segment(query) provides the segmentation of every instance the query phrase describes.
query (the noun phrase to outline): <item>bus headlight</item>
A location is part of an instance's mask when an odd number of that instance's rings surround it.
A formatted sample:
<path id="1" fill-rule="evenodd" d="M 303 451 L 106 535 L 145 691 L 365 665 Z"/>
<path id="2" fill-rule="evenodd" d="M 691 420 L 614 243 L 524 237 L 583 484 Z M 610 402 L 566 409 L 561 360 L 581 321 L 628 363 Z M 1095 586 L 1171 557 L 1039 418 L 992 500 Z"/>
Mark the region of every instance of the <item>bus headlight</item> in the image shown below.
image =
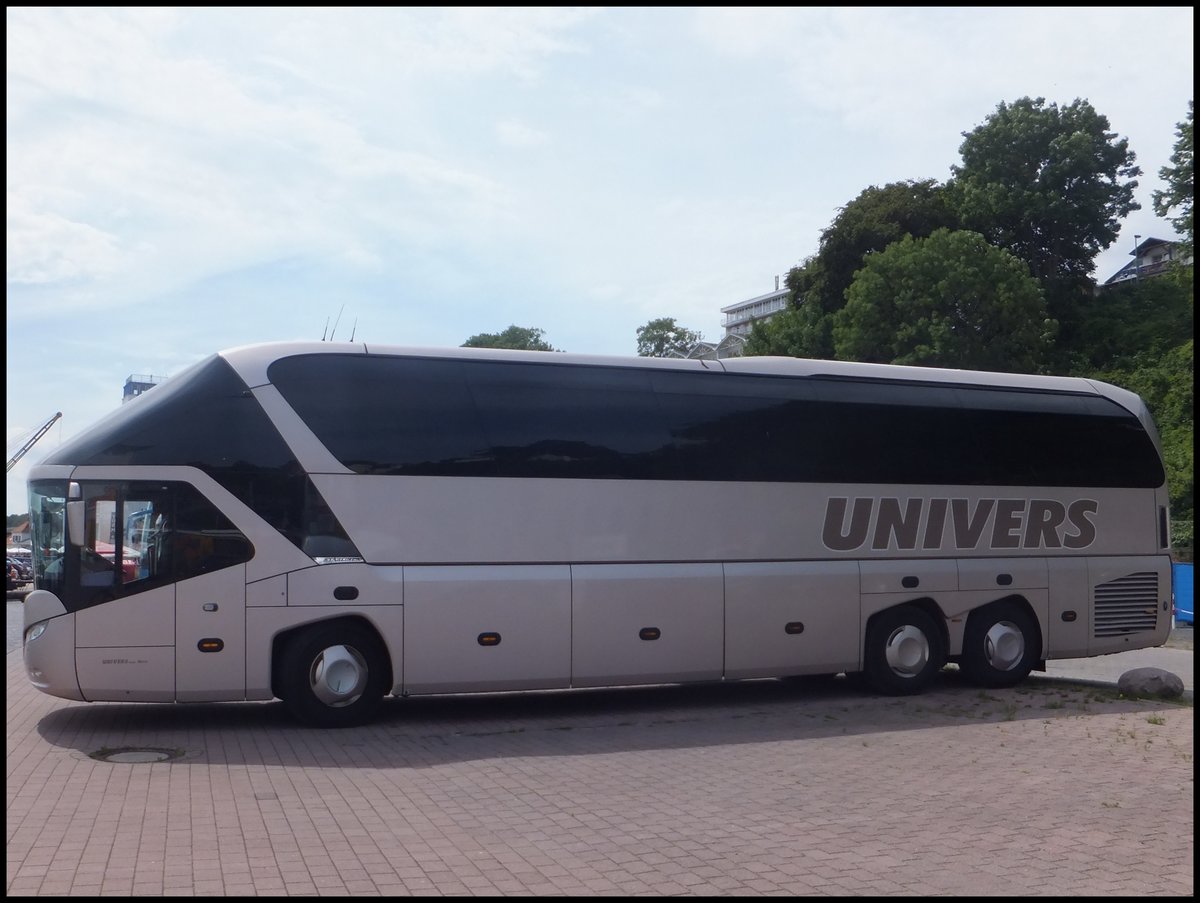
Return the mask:
<path id="1" fill-rule="evenodd" d="M 48 621 L 41 621 L 28 628 L 25 634 L 25 642 L 28 643 L 37 639 L 45 632 Z"/>

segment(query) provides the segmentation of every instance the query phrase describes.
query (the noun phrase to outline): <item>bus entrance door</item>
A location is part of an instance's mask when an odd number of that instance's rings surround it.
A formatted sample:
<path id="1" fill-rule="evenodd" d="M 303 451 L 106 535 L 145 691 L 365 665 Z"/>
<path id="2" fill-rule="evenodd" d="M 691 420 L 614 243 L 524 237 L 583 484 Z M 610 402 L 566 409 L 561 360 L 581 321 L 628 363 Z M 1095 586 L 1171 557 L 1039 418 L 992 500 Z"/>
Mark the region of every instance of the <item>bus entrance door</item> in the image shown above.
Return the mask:
<path id="1" fill-rule="evenodd" d="M 239 564 L 185 580 L 177 584 L 176 605 L 176 699 L 181 702 L 240 700 L 245 698 L 245 564 Z"/>

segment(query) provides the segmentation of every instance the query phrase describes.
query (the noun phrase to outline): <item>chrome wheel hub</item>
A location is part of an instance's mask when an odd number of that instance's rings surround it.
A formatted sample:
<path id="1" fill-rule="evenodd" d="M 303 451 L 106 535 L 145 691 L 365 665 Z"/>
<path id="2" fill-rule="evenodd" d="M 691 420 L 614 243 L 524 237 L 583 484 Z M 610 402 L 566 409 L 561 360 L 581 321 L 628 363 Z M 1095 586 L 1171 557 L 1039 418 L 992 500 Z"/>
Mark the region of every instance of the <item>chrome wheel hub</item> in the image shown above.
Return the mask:
<path id="1" fill-rule="evenodd" d="M 888 666 L 896 675 L 907 678 L 917 676 L 927 665 L 930 659 L 930 646 L 925 633 L 913 625 L 904 625 L 893 631 L 885 644 L 885 655 Z"/>
<path id="2" fill-rule="evenodd" d="M 984 638 L 984 651 L 985 659 L 992 668 L 1001 671 L 1009 671 L 1016 667 L 1024 657 L 1025 649 L 1024 635 L 1013 623 L 1005 621 L 999 621 L 990 628 Z"/>
<path id="3" fill-rule="evenodd" d="M 309 670 L 310 686 L 316 698 L 326 705 L 336 707 L 350 705 L 360 698 L 366 686 L 368 674 L 366 661 L 359 652 L 352 647 L 341 645 L 325 648 L 314 659 Z"/>

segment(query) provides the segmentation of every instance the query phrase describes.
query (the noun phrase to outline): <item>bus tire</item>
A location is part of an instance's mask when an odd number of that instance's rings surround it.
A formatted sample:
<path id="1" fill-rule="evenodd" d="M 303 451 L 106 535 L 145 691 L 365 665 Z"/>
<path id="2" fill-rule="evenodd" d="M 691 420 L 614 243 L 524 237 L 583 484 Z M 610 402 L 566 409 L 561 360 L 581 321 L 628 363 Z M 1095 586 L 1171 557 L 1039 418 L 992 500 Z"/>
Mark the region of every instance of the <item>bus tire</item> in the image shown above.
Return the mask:
<path id="1" fill-rule="evenodd" d="M 970 682 L 985 688 L 1011 687 L 1024 680 L 1034 668 L 1040 657 L 1040 632 L 1036 621 L 1021 604 L 1010 601 L 999 601 L 970 613 L 965 631 L 960 667 L 964 675 Z"/>
<path id="2" fill-rule="evenodd" d="M 918 694 L 926 688 L 945 664 L 945 642 L 936 620 L 924 610 L 916 606 L 906 605 L 881 612 L 871 620 L 865 640 L 863 675 L 869 687 L 882 694 L 895 696 Z"/>
<path id="3" fill-rule="evenodd" d="M 370 629 L 352 622 L 342 621 L 314 625 L 297 633 L 286 646 L 281 659 L 281 685 L 283 702 L 288 711 L 301 722 L 313 727 L 336 728 L 357 726 L 369 722 L 377 713 L 390 682 L 388 657 L 381 641 Z"/>

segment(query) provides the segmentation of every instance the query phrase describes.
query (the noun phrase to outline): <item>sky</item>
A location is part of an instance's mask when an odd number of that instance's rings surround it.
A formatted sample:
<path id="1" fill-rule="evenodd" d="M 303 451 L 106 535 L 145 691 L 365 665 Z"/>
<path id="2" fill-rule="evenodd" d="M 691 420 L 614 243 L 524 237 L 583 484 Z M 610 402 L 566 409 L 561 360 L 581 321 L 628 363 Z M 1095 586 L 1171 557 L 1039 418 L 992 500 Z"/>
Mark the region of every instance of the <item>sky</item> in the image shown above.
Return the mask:
<path id="1" fill-rule="evenodd" d="M 1087 99 L 1137 155 L 1140 210 L 1123 221 L 1120 239 L 1096 259 L 1096 278 L 1105 279 L 1129 261 L 1135 237 L 1175 238 L 1171 224 L 1154 216 L 1152 201 L 1193 95 L 1193 8 L 911 8 L 44 8 L 7 6 L 7 251 L 6 380 L 8 457 L 57 411 L 63 416 L 7 475 L 8 514 L 25 513 L 28 467 L 120 406 L 125 379 L 134 373 L 166 377 L 221 349 L 274 340 L 353 340 L 386 345 L 453 346 L 512 325 L 541 329 L 551 346 L 574 352 L 633 355 L 638 327 L 665 316 L 715 342 L 723 335 L 721 308 L 773 290 L 777 280 L 817 251 L 821 231 L 865 188 L 905 180 L 950 178 L 963 138 L 1004 103 L 1029 96 L 1061 105 Z"/>

